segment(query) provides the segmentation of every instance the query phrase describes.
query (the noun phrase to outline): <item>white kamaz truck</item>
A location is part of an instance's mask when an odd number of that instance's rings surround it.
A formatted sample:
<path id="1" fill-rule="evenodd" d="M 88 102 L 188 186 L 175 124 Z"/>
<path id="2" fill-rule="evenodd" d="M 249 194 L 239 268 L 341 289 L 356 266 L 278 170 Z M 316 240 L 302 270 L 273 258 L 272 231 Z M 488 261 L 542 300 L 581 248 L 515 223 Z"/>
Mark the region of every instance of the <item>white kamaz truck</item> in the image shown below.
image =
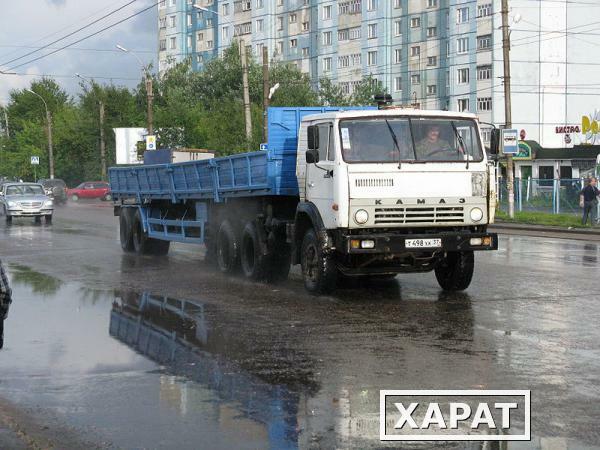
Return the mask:
<path id="1" fill-rule="evenodd" d="M 399 273 L 434 271 L 440 286 L 446 290 L 465 290 L 473 279 L 474 251 L 498 249 L 498 236 L 487 231 L 487 225 L 493 222 L 496 203 L 494 168 L 487 160 L 476 115 L 464 113 L 386 108 L 282 108 L 269 108 L 268 116 L 269 139 L 265 150 L 200 161 L 109 169 L 116 214 L 120 216 L 122 246 L 125 251 L 166 254 L 170 241 L 206 244 L 208 255 L 223 272 L 241 272 L 249 279 L 275 281 L 287 278 L 291 264 L 301 264 L 305 288 L 315 294 L 331 292 L 342 277 L 392 277 Z"/>

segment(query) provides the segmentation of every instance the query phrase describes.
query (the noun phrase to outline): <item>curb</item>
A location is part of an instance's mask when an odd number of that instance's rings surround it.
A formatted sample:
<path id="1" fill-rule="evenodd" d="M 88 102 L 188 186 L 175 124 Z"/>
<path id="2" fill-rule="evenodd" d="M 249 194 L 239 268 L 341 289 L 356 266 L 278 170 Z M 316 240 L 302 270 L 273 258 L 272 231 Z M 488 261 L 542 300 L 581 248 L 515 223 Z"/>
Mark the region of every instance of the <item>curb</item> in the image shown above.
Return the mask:
<path id="1" fill-rule="evenodd" d="M 562 233 L 569 234 L 585 235 L 596 236 L 600 236 L 600 229 L 568 228 L 538 225 L 502 222 L 496 222 L 490 225 L 490 228 L 495 229 L 501 229 L 533 232 L 537 231 L 542 232 Z"/>

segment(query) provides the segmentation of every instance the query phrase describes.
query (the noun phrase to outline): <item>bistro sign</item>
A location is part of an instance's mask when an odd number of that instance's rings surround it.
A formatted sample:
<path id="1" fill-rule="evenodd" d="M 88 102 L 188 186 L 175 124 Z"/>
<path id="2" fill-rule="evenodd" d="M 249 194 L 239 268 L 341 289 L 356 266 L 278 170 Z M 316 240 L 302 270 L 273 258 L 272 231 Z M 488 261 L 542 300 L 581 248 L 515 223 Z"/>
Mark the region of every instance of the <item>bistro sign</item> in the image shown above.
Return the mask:
<path id="1" fill-rule="evenodd" d="M 580 133 L 581 129 L 579 125 L 572 126 L 566 125 L 564 126 L 556 126 L 555 129 L 555 133 L 557 134 L 561 134 Z"/>

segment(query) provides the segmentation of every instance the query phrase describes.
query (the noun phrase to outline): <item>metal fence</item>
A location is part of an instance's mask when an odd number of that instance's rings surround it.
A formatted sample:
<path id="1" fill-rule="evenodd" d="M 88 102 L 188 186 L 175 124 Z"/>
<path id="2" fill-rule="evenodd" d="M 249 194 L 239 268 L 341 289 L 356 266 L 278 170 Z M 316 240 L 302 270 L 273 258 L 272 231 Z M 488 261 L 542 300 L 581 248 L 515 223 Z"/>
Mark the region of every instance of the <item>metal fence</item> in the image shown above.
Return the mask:
<path id="1" fill-rule="evenodd" d="M 555 214 L 581 214 L 581 209 L 579 205 L 579 194 L 585 185 L 585 179 L 537 179 L 529 178 L 525 179 L 515 178 L 514 185 L 515 211 L 534 212 L 541 212 Z M 499 178 L 497 188 L 499 204 L 499 208 L 503 211 L 508 212 L 508 201 L 507 180 L 504 178 Z"/>

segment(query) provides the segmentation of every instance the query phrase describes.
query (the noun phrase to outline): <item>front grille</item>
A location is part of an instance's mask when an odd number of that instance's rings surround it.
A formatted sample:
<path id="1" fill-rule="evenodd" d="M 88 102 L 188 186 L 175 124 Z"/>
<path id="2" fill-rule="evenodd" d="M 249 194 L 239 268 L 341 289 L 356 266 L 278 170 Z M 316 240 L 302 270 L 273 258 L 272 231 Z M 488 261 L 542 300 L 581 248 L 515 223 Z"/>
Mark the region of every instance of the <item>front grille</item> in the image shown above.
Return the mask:
<path id="1" fill-rule="evenodd" d="M 394 178 L 366 178 L 364 179 L 355 179 L 355 187 L 394 187 Z"/>
<path id="2" fill-rule="evenodd" d="M 38 208 L 42 206 L 43 202 L 35 201 L 30 201 L 28 202 L 19 202 L 19 206 L 23 207 L 24 208 Z"/>
<path id="3" fill-rule="evenodd" d="M 415 206 L 406 206 L 408 207 L 375 208 L 374 224 L 399 224 L 422 223 L 447 223 L 464 222 L 464 208 L 456 206 L 425 206 L 421 207 Z"/>

